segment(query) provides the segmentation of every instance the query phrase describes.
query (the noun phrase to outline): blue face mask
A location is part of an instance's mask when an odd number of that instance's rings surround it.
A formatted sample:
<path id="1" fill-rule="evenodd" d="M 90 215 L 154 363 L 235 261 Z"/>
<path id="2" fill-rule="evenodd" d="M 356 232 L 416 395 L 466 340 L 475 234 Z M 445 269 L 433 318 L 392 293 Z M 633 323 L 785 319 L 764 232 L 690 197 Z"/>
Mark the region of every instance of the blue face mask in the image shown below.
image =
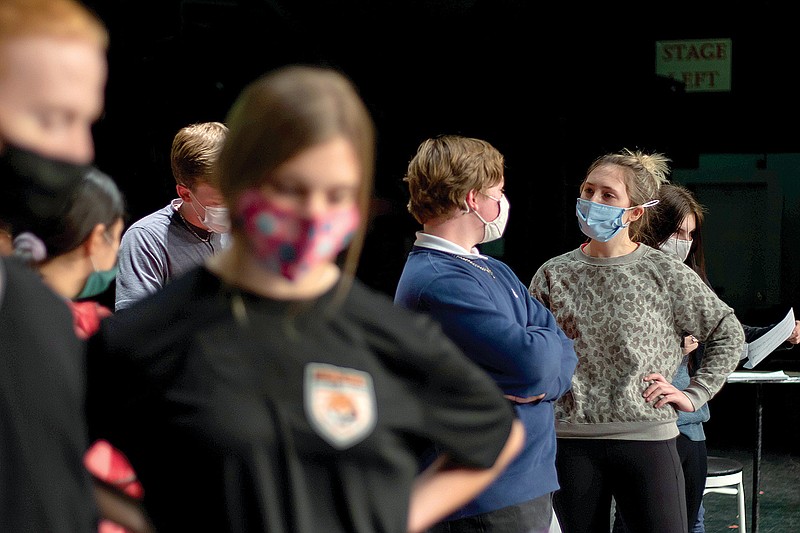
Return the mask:
<path id="1" fill-rule="evenodd" d="M 101 294 L 107 290 L 116 277 L 118 272 L 118 266 L 114 266 L 111 270 L 103 271 L 93 271 L 88 278 L 84 287 L 80 293 L 76 298 L 78 300 L 86 298 L 90 298 Z"/>
<path id="2" fill-rule="evenodd" d="M 578 198 L 576 206 L 576 214 L 581 231 L 589 238 L 601 242 L 606 242 L 612 239 L 624 228 L 629 225 L 623 222 L 624 213 L 639 206 L 634 206 L 626 208 L 597 203 Z M 659 200 L 651 200 L 640 206 L 645 208 L 657 204 Z"/>

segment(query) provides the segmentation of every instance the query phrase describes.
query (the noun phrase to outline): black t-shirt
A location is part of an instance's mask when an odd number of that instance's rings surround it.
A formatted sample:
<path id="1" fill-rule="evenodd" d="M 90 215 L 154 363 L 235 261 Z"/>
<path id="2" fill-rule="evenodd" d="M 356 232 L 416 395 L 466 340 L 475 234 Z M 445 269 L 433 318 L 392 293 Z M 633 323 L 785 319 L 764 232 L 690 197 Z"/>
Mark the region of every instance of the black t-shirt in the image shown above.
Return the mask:
<path id="1" fill-rule="evenodd" d="M 73 532 L 97 531 L 97 520 L 90 476 L 83 466 L 83 455 L 87 448 L 87 435 L 84 415 L 85 371 L 84 347 L 74 333 L 72 315 L 64 301 L 45 286 L 37 275 L 16 259 L 0 257 L 0 406 L 0 531 Z"/>
<path id="2" fill-rule="evenodd" d="M 89 343 L 89 389 L 90 425 L 95 437 L 106 437 L 128 455 L 144 486 L 146 507 L 159 531 L 200 529 L 217 531 L 324 532 L 405 532 L 410 489 L 424 451 L 434 444 L 447 451 L 456 463 L 479 467 L 491 466 L 504 445 L 514 414 L 498 387 L 486 374 L 465 357 L 428 317 L 394 306 L 389 298 L 356 282 L 340 307 L 330 310 L 335 291 L 304 305 L 266 299 L 230 288 L 203 267 L 198 267 L 149 297 L 107 319 Z"/>

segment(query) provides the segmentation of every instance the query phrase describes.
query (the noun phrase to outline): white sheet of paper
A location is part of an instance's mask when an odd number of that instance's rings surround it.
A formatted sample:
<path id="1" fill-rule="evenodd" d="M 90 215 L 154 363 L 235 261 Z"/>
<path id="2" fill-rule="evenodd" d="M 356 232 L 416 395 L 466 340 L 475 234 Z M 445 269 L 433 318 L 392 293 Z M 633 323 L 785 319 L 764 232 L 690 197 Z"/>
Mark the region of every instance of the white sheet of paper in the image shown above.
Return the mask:
<path id="1" fill-rule="evenodd" d="M 791 334 L 795 325 L 795 319 L 792 307 L 790 308 L 786 316 L 768 332 L 751 343 L 746 343 L 746 356 L 748 360 L 743 366 L 747 369 L 752 369 L 784 342 Z"/>
<path id="2" fill-rule="evenodd" d="M 751 372 L 741 371 L 736 371 L 729 375 L 728 380 L 730 382 L 741 381 L 764 380 L 787 379 L 788 375 L 782 370 L 776 371 L 755 371 Z"/>

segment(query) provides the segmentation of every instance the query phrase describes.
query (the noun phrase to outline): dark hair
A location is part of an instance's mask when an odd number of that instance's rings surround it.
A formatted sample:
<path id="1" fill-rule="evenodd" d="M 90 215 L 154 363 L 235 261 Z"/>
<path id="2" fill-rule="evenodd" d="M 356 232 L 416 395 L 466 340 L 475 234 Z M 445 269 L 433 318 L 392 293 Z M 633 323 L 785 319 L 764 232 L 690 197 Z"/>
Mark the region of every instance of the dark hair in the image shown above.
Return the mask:
<path id="1" fill-rule="evenodd" d="M 74 250 L 87 240 L 96 224 L 102 224 L 109 228 L 126 215 L 124 197 L 111 177 L 95 168 L 91 168 L 74 190 L 61 216 L 52 222 L 34 231 L 35 237 L 28 235 L 15 239 L 15 252 L 30 262 L 41 263 Z M 40 241 L 31 243 L 31 239 Z"/>
<path id="2" fill-rule="evenodd" d="M 667 241 L 674 233 L 678 232 L 685 218 L 693 214 L 695 218 L 696 226 L 692 234 L 693 243 L 685 263 L 695 271 L 706 284 L 710 286 L 706 273 L 706 265 L 702 237 L 702 230 L 705 208 L 695 197 L 689 189 L 677 184 L 669 183 L 661 186 L 658 195 L 659 203 L 651 208 L 651 220 L 646 234 L 641 235 L 641 241 L 645 244 L 657 248 Z"/>

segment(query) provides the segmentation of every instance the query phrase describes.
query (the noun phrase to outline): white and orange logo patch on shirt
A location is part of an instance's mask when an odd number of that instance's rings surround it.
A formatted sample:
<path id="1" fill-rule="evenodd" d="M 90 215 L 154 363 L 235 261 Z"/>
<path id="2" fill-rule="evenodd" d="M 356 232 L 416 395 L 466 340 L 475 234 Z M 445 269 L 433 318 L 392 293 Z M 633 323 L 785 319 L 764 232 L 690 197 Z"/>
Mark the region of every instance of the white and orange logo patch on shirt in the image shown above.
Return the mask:
<path id="1" fill-rule="evenodd" d="M 362 371 L 319 363 L 310 363 L 306 367 L 304 388 L 305 392 L 305 409 L 312 426 L 322 438 L 338 449 L 347 448 L 365 439 L 375 427 L 377 419 L 376 404 L 373 382 L 370 375 Z"/>

